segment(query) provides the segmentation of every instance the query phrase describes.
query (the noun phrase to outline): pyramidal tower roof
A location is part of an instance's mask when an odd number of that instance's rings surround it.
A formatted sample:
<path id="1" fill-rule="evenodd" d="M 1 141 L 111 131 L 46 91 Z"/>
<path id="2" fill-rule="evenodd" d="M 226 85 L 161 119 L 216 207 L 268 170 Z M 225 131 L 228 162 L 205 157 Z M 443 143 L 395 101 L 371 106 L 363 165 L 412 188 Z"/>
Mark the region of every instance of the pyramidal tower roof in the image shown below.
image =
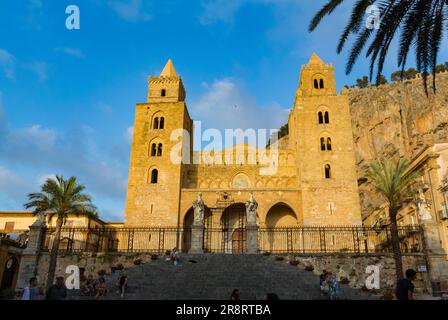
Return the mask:
<path id="1" fill-rule="evenodd" d="M 325 64 L 321 58 L 315 53 L 313 53 L 308 63 L 308 65 L 325 65 Z"/>
<path id="2" fill-rule="evenodd" d="M 175 77 L 177 76 L 173 63 L 171 59 L 169 59 L 160 75 L 162 77 Z"/>

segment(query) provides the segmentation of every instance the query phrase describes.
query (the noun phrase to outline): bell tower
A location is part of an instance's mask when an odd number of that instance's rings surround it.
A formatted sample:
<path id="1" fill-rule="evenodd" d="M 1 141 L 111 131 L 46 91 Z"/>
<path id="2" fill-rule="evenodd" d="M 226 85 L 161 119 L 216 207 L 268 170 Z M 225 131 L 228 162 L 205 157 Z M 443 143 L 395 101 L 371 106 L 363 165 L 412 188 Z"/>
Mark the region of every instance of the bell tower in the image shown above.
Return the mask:
<path id="1" fill-rule="evenodd" d="M 192 156 L 193 123 L 189 115 L 185 102 L 186 94 L 181 77 L 177 75 L 173 63 L 170 58 L 159 76 L 150 76 L 148 80 L 148 89 L 147 102 L 137 104 L 136 109 L 126 203 L 126 213 L 125 222 L 126 226 L 141 227 L 149 226 L 158 227 L 175 226 L 179 224 L 179 212 L 181 183 L 185 160 L 190 161 Z"/>
<path id="2" fill-rule="evenodd" d="M 302 196 L 304 225 L 361 225 L 361 218 L 355 161 L 354 147 L 348 98 L 346 94 L 337 94 L 333 65 L 326 64 L 314 53 L 306 66 L 302 66 L 299 84 L 296 94 L 294 105 L 289 117 L 290 148 L 297 150 L 297 167 Z"/>

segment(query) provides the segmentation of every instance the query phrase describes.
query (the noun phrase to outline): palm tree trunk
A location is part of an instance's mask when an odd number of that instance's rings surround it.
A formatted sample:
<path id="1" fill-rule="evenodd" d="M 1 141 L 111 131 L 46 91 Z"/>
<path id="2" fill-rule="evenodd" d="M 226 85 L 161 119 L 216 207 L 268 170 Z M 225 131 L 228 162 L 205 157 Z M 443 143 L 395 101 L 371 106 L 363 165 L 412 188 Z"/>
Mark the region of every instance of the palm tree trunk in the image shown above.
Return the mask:
<path id="1" fill-rule="evenodd" d="M 389 213 L 391 225 L 391 237 L 392 247 L 395 264 L 397 281 L 403 278 L 403 274 L 402 257 L 401 253 L 399 235 L 396 217 L 397 215 L 398 210 L 395 208 L 389 208 Z"/>
<path id="2" fill-rule="evenodd" d="M 55 237 L 52 246 L 50 254 L 50 258 L 48 274 L 47 283 L 47 289 L 52 285 L 54 280 L 57 263 L 57 259 L 60 242 L 61 231 L 63 223 L 63 219 L 62 217 L 58 217 L 56 224 Z"/>

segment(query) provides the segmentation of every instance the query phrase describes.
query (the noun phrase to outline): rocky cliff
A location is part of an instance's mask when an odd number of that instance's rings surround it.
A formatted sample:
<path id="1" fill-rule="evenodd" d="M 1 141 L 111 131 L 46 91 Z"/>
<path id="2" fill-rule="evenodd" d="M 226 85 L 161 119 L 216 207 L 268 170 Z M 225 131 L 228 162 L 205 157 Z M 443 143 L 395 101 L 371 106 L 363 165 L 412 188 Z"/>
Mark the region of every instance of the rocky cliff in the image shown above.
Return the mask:
<path id="1" fill-rule="evenodd" d="M 382 156 L 393 158 L 404 157 L 410 159 L 427 146 L 441 142 L 448 142 L 448 72 L 437 74 L 437 93 L 426 96 L 423 87 L 422 82 L 419 78 L 387 85 L 375 86 L 363 89 L 343 89 L 349 95 L 356 159 L 360 189 L 362 210 L 364 215 L 369 213 L 375 207 L 381 203 L 380 199 L 365 185 L 365 177 L 371 161 Z"/>

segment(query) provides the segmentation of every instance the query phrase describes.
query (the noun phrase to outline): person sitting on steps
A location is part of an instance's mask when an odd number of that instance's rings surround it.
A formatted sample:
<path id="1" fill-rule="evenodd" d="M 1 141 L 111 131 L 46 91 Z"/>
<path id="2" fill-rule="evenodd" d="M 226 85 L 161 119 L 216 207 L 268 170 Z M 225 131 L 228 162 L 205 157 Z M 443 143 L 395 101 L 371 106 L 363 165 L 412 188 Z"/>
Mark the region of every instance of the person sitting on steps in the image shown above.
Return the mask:
<path id="1" fill-rule="evenodd" d="M 176 266 L 179 264 L 179 253 L 177 247 L 174 247 L 171 253 L 170 260 L 173 265 Z"/>

